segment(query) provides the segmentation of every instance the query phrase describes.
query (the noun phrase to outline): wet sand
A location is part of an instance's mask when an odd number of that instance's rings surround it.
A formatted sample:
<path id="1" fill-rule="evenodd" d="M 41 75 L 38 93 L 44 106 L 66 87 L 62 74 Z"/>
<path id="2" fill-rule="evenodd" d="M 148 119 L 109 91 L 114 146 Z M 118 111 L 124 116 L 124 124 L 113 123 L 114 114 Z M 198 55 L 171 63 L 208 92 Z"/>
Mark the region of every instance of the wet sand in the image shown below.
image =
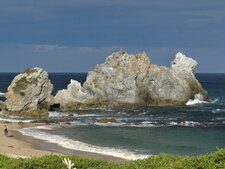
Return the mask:
<path id="1" fill-rule="evenodd" d="M 64 148 L 55 144 L 49 143 L 42 140 L 36 139 L 32 137 L 23 135 L 19 132 L 14 129 L 16 129 L 25 127 L 29 127 L 38 125 L 39 124 L 34 124 L 28 123 L 24 124 L 14 123 L 10 123 L 1 121 L 0 124 L 0 136 L 1 139 L 0 144 L 0 151 L 1 153 L 10 157 L 20 157 L 24 158 L 33 157 L 38 157 L 46 155 L 54 154 L 61 155 L 73 155 L 82 157 L 95 158 L 117 163 L 126 162 L 127 160 L 125 159 L 94 153 L 89 152 L 72 150 Z M 7 126 L 9 130 L 8 136 L 4 136 L 4 125 L 8 125 Z"/>

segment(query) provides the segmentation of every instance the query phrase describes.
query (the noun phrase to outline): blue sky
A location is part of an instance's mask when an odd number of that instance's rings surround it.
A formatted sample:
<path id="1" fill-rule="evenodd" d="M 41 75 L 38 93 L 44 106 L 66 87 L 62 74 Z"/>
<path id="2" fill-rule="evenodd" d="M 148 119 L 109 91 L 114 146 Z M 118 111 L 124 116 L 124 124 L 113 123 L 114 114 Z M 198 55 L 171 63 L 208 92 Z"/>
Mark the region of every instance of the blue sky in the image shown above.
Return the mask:
<path id="1" fill-rule="evenodd" d="M 129 0 L 14 0 L 12 1 L 0 1 L 0 72 L 19 72 L 27 68 L 38 66 L 43 68 L 49 72 L 86 72 L 93 69 L 96 65 L 104 62 L 105 58 L 113 52 L 123 48 L 129 53 L 136 53 L 144 51 L 149 55 L 152 63 L 162 65 L 168 66 L 177 52 L 181 52 L 195 59 L 199 62 L 197 72 L 225 73 L 225 0 Z"/>

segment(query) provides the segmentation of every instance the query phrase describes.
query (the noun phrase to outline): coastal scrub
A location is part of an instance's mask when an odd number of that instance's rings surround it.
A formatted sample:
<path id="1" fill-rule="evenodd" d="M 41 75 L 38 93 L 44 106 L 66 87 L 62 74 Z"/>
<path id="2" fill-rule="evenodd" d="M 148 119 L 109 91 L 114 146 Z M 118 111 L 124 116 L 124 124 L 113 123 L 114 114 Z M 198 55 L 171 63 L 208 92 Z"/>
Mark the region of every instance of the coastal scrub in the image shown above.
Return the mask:
<path id="1" fill-rule="evenodd" d="M 77 169 L 132 169 L 180 169 L 214 169 L 221 168 L 221 169 L 225 168 L 225 149 L 221 149 L 213 153 L 197 156 L 182 156 L 166 154 L 154 155 L 146 159 L 140 160 L 130 161 L 122 163 L 114 163 L 108 162 L 101 160 L 95 159 L 85 158 L 74 156 L 67 156 L 47 155 L 39 158 L 35 157 L 27 158 L 26 159 L 20 158 L 10 158 L 0 154 L 0 168 L 9 169 L 54 169 L 67 169 L 67 166 L 62 162 L 65 158 L 69 160 Z"/>

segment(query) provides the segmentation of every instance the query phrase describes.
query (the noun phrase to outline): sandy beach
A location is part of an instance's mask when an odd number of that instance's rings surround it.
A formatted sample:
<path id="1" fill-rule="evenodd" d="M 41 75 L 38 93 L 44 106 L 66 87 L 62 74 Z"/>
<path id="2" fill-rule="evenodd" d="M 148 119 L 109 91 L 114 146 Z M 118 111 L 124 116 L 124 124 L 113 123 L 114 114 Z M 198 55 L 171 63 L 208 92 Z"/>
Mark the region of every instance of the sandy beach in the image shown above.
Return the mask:
<path id="1" fill-rule="evenodd" d="M 1 140 L 0 143 L 0 150 L 1 154 L 8 155 L 6 156 L 13 157 L 30 157 L 34 156 L 37 157 L 49 154 L 53 154 L 51 153 L 53 152 L 48 151 L 40 150 L 33 148 L 32 144 L 29 143 L 18 139 L 17 136 L 15 129 L 23 127 L 21 124 L 15 123 L 4 122 L 0 122 L 0 132 L 1 130 L 0 135 Z M 4 125 L 7 125 L 9 131 L 7 136 L 4 135 Z M 35 124 L 29 124 L 30 126 Z M 53 153 L 54 154 L 56 154 L 57 153 Z"/>
<path id="2" fill-rule="evenodd" d="M 95 153 L 93 153 L 82 151 L 77 151 L 64 148 L 59 146 L 55 144 L 44 142 L 46 141 L 36 139 L 32 137 L 22 135 L 20 132 L 16 131 L 16 129 L 20 128 L 36 126 L 39 124 L 31 123 L 15 123 L 3 121 L 0 121 L 0 133 L 0 139 L 1 137 L 0 146 L 0 150 L 1 154 L 16 158 L 19 157 L 23 158 L 36 157 L 53 154 L 62 155 L 72 155 L 84 157 L 101 159 L 112 162 L 124 162 L 128 160 L 119 158 L 116 157 L 103 155 Z M 4 125 L 7 125 L 8 129 L 9 132 L 7 136 L 4 135 Z"/>

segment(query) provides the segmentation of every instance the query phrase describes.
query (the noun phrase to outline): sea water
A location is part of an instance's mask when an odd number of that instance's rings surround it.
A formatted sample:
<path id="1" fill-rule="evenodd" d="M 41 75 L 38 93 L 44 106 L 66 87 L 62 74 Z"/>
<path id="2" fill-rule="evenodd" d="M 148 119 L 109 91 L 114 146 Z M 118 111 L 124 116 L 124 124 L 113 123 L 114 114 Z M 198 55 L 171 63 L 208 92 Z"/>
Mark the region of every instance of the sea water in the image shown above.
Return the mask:
<path id="1" fill-rule="evenodd" d="M 57 144 L 63 147 L 71 149 L 98 153 L 120 157 L 128 159 L 146 158 L 145 157 L 152 154 L 167 153 L 183 155 L 196 155 L 215 151 L 219 148 L 224 148 L 225 144 L 225 74 L 197 74 L 196 76 L 202 85 L 204 89 L 208 91 L 209 95 L 209 101 L 204 103 L 200 102 L 194 102 L 193 104 L 181 106 L 126 106 L 91 109 L 68 111 L 75 115 L 69 118 L 65 112 L 51 112 L 47 120 L 67 119 L 72 120 L 71 125 L 62 124 L 58 124 L 21 129 L 19 130 L 22 134 L 31 136 Z M 86 78 L 87 73 L 50 73 L 50 78 L 54 86 L 53 96 L 59 89 L 65 89 L 69 83 L 71 79 L 77 80 L 83 83 Z M 16 74 L 14 73 L 0 73 L 0 91 L 5 92 L 12 79 Z M 19 121 L 29 122 L 34 119 L 16 117 L 1 117 L 0 119 L 18 122 Z M 104 119 L 109 119 L 113 118 L 117 121 L 114 123 L 102 123 L 98 121 Z M 78 112 L 84 112 L 84 115 L 78 115 Z"/>

